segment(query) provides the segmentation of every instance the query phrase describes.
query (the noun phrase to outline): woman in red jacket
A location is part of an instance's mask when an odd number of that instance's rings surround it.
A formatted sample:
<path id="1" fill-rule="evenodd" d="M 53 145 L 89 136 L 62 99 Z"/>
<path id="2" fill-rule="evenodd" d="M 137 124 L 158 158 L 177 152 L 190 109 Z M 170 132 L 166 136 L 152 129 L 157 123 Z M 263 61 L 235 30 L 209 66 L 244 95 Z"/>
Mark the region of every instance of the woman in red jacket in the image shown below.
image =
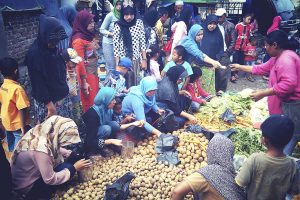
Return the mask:
<path id="1" fill-rule="evenodd" d="M 199 68 L 201 67 L 193 67 L 192 70 L 193 70 L 193 74 L 191 75 L 190 82 L 187 86 L 187 90 L 191 95 L 192 99 L 191 108 L 193 112 L 197 112 L 199 109 L 201 105 L 205 105 L 207 101 L 211 99 L 212 97 L 212 96 L 203 90 L 200 81 L 200 79 L 202 75 L 202 70 Z"/>
<path id="2" fill-rule="evenodd" d="M 98 44 L 93 41 L 94 37 L 93 30 L 94 32 L 94 24 L 93 15 L 87 11 L 83 10 L 78 13 L 74 21 L 73 27 L 72 42 L 72 46 L 76 51 L 80 57 L 84 58 L 84 61 L 77 64 L 76 69 L 77 77 L 80 88 L 80 97 L 82 104 L 84 113 L 94 104 L 94 99 L 99 89 L 99 81 L 97 73 L 97 65 L 98 57 L 96 51 Z"/>

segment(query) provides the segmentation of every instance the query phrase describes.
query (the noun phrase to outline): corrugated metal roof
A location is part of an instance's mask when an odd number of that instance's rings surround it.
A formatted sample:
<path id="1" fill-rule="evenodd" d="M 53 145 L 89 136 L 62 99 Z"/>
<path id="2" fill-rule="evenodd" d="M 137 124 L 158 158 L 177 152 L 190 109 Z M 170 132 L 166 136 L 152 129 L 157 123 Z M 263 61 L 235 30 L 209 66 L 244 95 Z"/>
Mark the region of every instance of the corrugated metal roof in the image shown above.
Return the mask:
<path id="1" fill-rule="evenodd" d="M 35 0 L 1 0 L 0 2 L 0 6 L 1 10 L 6 11 L 14 11 L 27 10 L 31 10 L 42 9 L 44 5 Z"/>

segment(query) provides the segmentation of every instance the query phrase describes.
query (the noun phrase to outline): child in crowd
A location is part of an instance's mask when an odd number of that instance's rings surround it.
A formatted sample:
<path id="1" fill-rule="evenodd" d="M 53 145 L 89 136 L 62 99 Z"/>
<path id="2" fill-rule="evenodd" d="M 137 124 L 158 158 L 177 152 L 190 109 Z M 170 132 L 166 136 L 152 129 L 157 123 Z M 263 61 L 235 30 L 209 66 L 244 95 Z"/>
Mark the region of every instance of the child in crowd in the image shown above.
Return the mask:
<path id="1" fill-rule="evenodd" d="M 252 35 L 249 39 L 249 42 L 245 48 L 244 54 L 245 56 L 244 61 L 245 59 L 245 65 L 247 65 L 251 66 L 255 65 L 256 57 L 257 59 L 256 46 L 257 41 L 256 38 L 253 36 Z M 246 75 L 247 79 L 251 82 L 254 82 L 255 80 L 252 75 L 251 73 L 246 73 Z"/>
<path id="2" fill-rule="evenodd" d="M 19 77 L 18 64 L 16 60 L 7 56 L 0 61 L 0 71 L 4 77 L 4 81 L 0 89 L 1 116 L 2 123 L 6 131 L 6 135 L 8 146 L 9 151 L 12 152 L 21 138 L 30 127 L 30 121 L 28 109 L 30 105 L 28 98 L 25 91 L 19 83 L 17 82 Z"/>
<path id="3" fill-rule="evenodd" d="M 243 17 L 243 21 L 239 23 L 235 26 L 235 29 L 237 34 L 237 38 L 234 47 L 235 51 L 233 55 L 233 63 L 244 64 L 244 52 L 246 47 L 249 42 L 250 33 L 251 27 L 250 22 L 251 24 L 252 15 L 250 14 L 245 14 Z M 234 83 L 236 83 L 238 76 L 236 71 L 232 71 L 230 81 Z"/>
<path id="4" fill-rule="evenodd" d="M 168 62 L 164 68 L 162 72 L 162 76 L 166 76 L 165 75 L 170 68 L 176 66 L 176 65 L 180 65 L 184 67 L 188 75 L 188 76 L 182 83 L 178 85 L 179 90 L 186 90 L 186 88 L 190 80 L 190 77 L 193 73 L 191 65 L 186 61 L 185 62 L 186 51 L 184 47 L 180 45 L 174 48 L 172 55 L 172 61 Z"/>
<path id="5" fill-rule="evenodd" d="M 156 81 L 158 82 L 162 80 L 162 79 L 159 68 L 161 67 L 157 61 L 158 57 L 159 59 L 160 50 L 158 45 L 156 44 L 152 44 L 147 50 L 148 71 L 149 71 L 151 76 L 155 77 Z"/>
<path id="6" fill-rule="evenodd" d="M 202 75 L 202 70 L 199 68 L 201 67 L 192 67 L 193 73 L 190 78 L 190 82 L 187 86 L 187 91 L 190 93 L 192 101 L 191 106 L 191 108 L 193 112 L 197 112 L 202 104 L 203 105 L 204 105 L 213 97 L 203 90 L 200 81 L 200 79 Z"/>
<path id="7" fill-rule="evenodd" d="M 126 57 L 122 57 L 124 58 L 121 58 L 117 67 L 116 66 L 116 70 L 113 70 L 108 73 L 104 82 L 104 84 L 106 87 L 110 87 L 114 88 L 117 92 L 117 97 L 121 97 L 126 95 L 128 93 L 128 89 L 126 87 L 126 81 L 125 77 L 132 68 L 132 63 L 130 59 Z"/>
<path id="8" fill-rule="evenodd" d="M 135 120 L 134 115 L 125 115 L 122 111 L 122 99 L 117 97 L 116 99 L 115 97 L 116 102 L 114 107 L 113 110 L 113 121 L 115 121 L 119 123 L 120 124 L 126 124 L 131 122 Z"/>
<path id="9" fill-rule="evenodd" d="M 246 188 L 248 200 L 254 200 L 267 199 L 278 200 L 285 199 L 286 193 L 295 194 L 299 194 L 300 192 L 299 171 L 294 160 L 283 153 L 284 146 L 289 142 L 292 137 L 294 129 L 294 123 L 287 116 L 281 115 L 272 115 L 261 124 L 262 135 L 262 143 L 267 149 L 266 153 L 262 152 L 253 154 L 246 160 L 236 178 L 236 183 L 241 186 Z"/>

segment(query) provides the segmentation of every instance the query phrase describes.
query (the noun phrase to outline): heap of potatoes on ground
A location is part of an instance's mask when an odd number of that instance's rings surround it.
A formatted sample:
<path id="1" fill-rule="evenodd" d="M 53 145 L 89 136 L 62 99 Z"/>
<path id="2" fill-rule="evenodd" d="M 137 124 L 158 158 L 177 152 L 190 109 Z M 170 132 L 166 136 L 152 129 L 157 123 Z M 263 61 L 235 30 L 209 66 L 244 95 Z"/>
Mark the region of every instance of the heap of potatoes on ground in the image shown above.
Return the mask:
<path id="1" fill-rule="evenodd" d="M 157 162 L 156 158 L 155 145 L 156 137 L 151 137 L 138 143 L 137 147 L 134 150 L 134 154 L 132 158 L 123 158 L 119 155 L 115 155 L 109 158 L 103 158 L 94 162 L 92 180 L 85 182 L 80 182 L 76 180 L 67 188 L 63 191 L 58 191 L 55 195 L 54 199 L 61 200 L 80 200 L 85 199 L 94 200 L 103 199 L 105 194 L 106 186 L 111 184 L 127 172 L 130 171 L 134 173 L 136 177 L 132 181 L 130 185 L 130 192 L 129 199 L 134 200 L 136 199 L 151 200 L 157 199 L 164 200 L 170 199 L 170 193 L 177 183 L 182 181 L 186 177 L 201 167 L 207 165 L 206 149 L 208 144 L 208 141 L 203 134 L 194 134 L 183 130 L 174 131 L 172 134 L 178 136 L 179 140 L 177 148 L 179 160 L 182 162 L 176 166 L 161 162 Z M 193 199 L 190 193 L 185 199 Z"/>

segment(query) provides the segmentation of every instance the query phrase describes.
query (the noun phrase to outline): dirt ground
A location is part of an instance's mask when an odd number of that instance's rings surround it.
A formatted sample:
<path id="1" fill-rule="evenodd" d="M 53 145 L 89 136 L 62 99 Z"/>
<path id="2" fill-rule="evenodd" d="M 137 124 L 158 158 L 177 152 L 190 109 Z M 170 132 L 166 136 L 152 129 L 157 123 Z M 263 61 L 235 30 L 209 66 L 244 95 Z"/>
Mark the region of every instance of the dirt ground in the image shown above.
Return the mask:
<path id="1" fill-rule="evenodd" d="M 246 78 L 241 75 L 239 75 L 239 78 L 237 82 L 235 83 L 231 83 L 229 80 L 228 87 L 228 91 L 231 92 L 238 92 L 246 88 L 250 88 L 255 90 L 259 89 L 263 89 L 267 88 L 267 80 L 265 80 L 260 76 L 254 76 L 255 80 L 255 82 L 251 82 L 246 79 Z"/>

